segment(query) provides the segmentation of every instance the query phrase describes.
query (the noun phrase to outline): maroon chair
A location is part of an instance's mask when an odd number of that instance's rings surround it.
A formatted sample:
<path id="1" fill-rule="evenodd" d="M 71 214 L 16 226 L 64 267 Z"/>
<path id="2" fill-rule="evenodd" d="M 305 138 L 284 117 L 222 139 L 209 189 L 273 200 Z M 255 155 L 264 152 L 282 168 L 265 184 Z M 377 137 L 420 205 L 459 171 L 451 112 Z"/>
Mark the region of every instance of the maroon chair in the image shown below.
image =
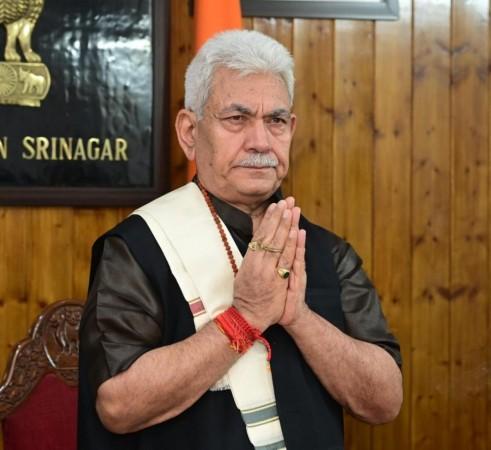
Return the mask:
<path id="1" fill-rule="evenodd" d="M 83 304 L 72 300 L 66 300 L 49 305 L 39 316 L 29 332 L 29 336 L 18 343 L 12 350 L 6 370 L 0 385 L 0 418 L 3 428 L 4 450 L 76 450 L 78 373 L 78 333 Z"/>

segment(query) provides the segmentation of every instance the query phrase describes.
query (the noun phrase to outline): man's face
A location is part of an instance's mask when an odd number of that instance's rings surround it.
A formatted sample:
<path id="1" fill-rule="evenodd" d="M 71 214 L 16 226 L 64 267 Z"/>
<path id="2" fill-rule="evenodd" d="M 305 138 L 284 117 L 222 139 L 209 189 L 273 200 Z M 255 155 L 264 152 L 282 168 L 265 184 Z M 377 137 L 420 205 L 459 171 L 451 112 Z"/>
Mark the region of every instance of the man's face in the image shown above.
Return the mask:
<path id="1" fill-rule="evenodd" d="M 210 96 L 205 106 L 203 119 L 198 122 L 195 132 L 195 151 L 197 170 L 200 179 L 208 190 L 220 198 L 231 203 L 250 204 L 266 200 L 280 185 L 288 170 L 290 145 L 295 127 L 295 117 L 290 113 L 288 92 L 282 79 L 272 74 L 253 74 L 246 76 L 241 76 L 233 70 L 222 68 L 215 73 Z"/>

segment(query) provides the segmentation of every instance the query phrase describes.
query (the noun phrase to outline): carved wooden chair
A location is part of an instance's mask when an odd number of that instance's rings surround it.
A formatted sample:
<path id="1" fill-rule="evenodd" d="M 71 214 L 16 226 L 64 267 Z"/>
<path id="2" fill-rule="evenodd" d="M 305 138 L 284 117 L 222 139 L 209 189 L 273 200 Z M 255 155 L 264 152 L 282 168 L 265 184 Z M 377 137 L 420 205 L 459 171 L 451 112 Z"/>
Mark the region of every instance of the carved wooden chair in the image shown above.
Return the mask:
<path id="1" fill-rule="evenodd" d="M 0 418 L 2 422 L 4 442 L 4 450 L 76 450 L 78 372 L 78 333 L 83 304 L 72 300 L 65 300 L 50 305 L 41 312 L 26 338 L 19 342 L 13 349 L 3 378 L 0 385 Z"/>

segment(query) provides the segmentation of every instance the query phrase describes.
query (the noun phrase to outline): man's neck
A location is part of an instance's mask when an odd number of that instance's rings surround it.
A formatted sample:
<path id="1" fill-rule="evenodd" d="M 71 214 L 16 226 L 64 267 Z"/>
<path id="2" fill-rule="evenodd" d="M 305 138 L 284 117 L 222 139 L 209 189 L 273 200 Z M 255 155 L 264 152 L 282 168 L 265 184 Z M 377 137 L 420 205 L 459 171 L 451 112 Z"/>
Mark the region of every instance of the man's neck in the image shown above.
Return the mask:
<path id="1" fill-rule="evenodd" d="M 222 200 L 234 207 L 244 212 L 250 216 L 252 220 L 253 226 L 253 231 L 254 233 L 261 222 L 265 212 L 269 204 L 268 200 L 255 204 L 250 204 L 232 203 L 222 199 Z"/>
<path id="2" fill-rule="evenodd" d="M 211 190 L 209 190 L 204 186 L 208 191 L 211 194 L 223 202 L 245 213 L 251 217 L 253 224 L 253 232 L 257 229 L 263 217 L 266 210 L 270 203 L 269 200 L 273 194 L 264 198 L 253 199 L 252 197 L 244 200 L 231 200 Z"/>
<path id="3" fill-rule="evenodd" d="M 213 193 L 212 194 L 223 202 L 241 211 L 250 216 L 253 224 L 253 232 L 256 230 L 260 223 L 269 204 L 269 200 L 263 200 L 259 202 L 252 203 L 248 202 L 234 202 Z"/>

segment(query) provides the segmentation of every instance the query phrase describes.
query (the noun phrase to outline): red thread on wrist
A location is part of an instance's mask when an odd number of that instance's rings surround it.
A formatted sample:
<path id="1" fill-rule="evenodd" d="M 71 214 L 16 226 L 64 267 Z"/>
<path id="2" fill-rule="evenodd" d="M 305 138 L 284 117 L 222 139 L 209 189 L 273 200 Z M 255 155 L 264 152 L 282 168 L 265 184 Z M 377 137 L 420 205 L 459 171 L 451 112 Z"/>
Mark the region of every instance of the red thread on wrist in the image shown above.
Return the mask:
<path id="1" fill-rule="evenodd" d="M 228 338 L 232 349 L 241 354 L 247 351 L 253 345 L 256 340 L 260 341 L 266 348 L 267 352 L 267 360 L 271 361 L 271 347 L 268 341 L 262 336 L 260 331 L 249 324 L 239 312 L 236 308 L 232 306 L 222 313 L 217 316 L 214 321 L 217 326 Z"/>

